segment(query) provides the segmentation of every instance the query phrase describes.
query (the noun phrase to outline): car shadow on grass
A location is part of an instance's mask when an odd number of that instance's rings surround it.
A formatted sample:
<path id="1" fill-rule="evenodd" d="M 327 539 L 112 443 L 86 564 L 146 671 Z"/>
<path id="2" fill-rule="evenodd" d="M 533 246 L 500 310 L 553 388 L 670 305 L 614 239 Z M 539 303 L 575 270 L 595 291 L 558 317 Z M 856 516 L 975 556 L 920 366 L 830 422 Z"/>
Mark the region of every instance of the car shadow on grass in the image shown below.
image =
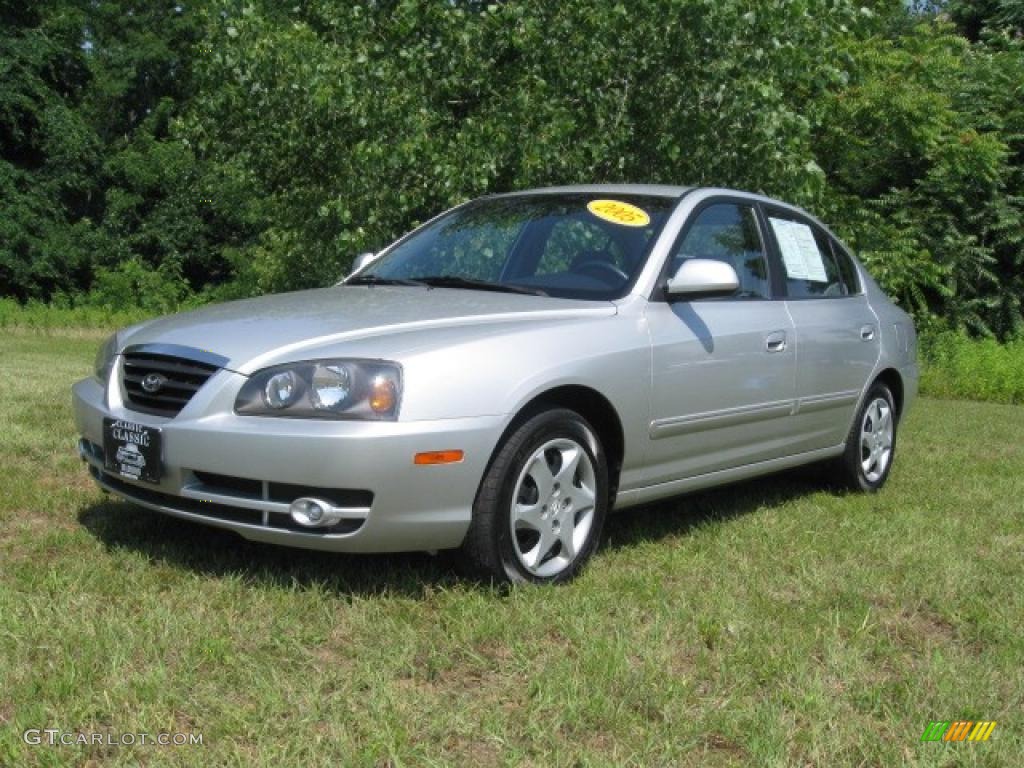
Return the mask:
<path id="1" fill-rule="evenodd" d="M 380 555 L 352 555 L 276 546 L 247 540 L 234 532 L 165 515 L 107 496 L 101 501 L 82 509 L 78 516 L 79 522 L 110 551 L 125 550 L 139 553 L 154 561 L 195 572 L 213 578 L 240 577 L 255 585 L 308 588 L 320 588 L 329 593 L 363 595 L 394 594 L 413 597 L 422 597 L 427 587 L 452 586 L 464 580 L 449 566 L 445 558 L 421 553 L 404 553 Z"/>
<path id="2" fill-rule="evenodd" d="M 456 567 L 455 554 L 404 553 L 381 555 L 353 555 L 288 548 L 248 541 L 233 532 L 152 512 L 109 496 L 79 511 L 78 522 L 110 550 L 131 550 L 158 562 L 213 577 L 242 577 L 255 585 L 318 588 L 338 594 L 423 596 L 437 587 L 482 586 L 481 581 L 463 576 Z M 699 492 L 613 514 L 606 521 L 603 548 L 619 550 L 671 536 L 684 535 L 698 526 L 734 518 L 828 488 L 821 473 L 810 467 L 703 492 Z"/>
<path id="3" fill-rule="evenodd" d="M 628 548 L 670 536 L 684 535 L 701 526 L 736 518 L 820 492 L 843 494 L 830 480 L 828 468 L 822 465 L 809 465 L 716 488 L 695 492 L 613 513 L 606 522 L 603 536 L 606 547 L 610 549 Z"/>

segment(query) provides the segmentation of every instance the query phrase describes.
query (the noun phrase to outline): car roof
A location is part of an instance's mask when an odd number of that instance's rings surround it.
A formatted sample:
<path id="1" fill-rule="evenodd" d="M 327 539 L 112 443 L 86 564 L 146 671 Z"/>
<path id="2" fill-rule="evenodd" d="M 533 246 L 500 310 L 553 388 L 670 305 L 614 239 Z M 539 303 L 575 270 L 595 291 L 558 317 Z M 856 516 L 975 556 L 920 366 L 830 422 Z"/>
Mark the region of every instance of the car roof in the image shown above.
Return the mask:
<path id="1" fill-rule="evenodd" d="M 606 194 L 639 195 L 678 198 L 695 188 L 684 186 L 649 184 L 582 184 L 574 185 L 536 188 L 513 192 L 501 196 L 512 196 L 546 194 Z"/>
<path id="2" fill-rule="evenodd" d="M 828 226 L 808 211 L 798 206 L 758 193 L 729 188 L 712 186 L 694 186 L 624 183 L 607 183 L 603 184 L 589 184 L 543 187 L 492 195 L 495 197 L 509 197 L 546 194 L 629 195 L 643 195 L 678 199 L 690 192 L 698 191 L 726 196 L 734 196 L 789 210 L 810 219 L 838 241 L 839 239 Z"/>
<path id="3" fill-rule="evenodd" d="M 645 195 L 650 197 L 679 199 L 692 191 L 745 199 L 793 211 L 807 217 L 826 230 L 831 236 L 836 237 L 815 215 L 799 206 L 743 189 L 734 189 L 723 186 L 685 186 L 670 184 L 570 184 L 565 186 L 540 186 L 530 189 L 524 189 L 487 197 L 504 198 L 512 198 L 529 195 Z"/>
<path id="4" fill-rule="evenodd" d="M 542 187 L 504 193 L 495 194 L 494 197 L 508 197 L 551 194 L 626 195 L 652 196 L 678 199 L 688 193 L 697 191 L 743 198 L 792 210 L 813 218 L 809 212 L 792 204 L 754 192 L 730 188 L 711 186 L 693 186 L 625 183 L 607 183 L 605 184 L 589 184 Z"/>

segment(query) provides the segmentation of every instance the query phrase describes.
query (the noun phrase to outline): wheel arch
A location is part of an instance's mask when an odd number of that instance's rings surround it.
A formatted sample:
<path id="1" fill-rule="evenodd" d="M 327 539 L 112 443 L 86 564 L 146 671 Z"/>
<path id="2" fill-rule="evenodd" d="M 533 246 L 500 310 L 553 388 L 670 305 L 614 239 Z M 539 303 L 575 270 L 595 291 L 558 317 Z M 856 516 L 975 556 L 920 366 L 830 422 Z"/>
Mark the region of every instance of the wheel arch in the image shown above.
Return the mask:
<path id="1" fill-rule="evenodd" d="M 904 396 L 905 392 L 903 379 L 901 375 L 895 368 L 890 367 L 884 369 L 877 374 L 872 382 L 872 386 L 876 383 L 883 383 L 888 387 L 893 396 L 897 419 L 898 420 L 903 416 Z"/>
<path id="2" fill-rule="evenodd" d="M 595 431 L 603 449 L 608 463 L 609 495 L 609 505 L 613 505 L 617 491 L 625 450 L 625 438 L 622 423 L 617 411 L 605 395 L 590 387 L 578 384 L 565 384 L 548 389 L 536 394 L 519 408 L 498 439 L 488 464 L 492 462 L 506 440 L 521 424 L 541 411 L 556 407 L 566 408 L 577 413 L 588 422 Z"/>
<path id="3" fill-rule="evenodd" d="M 897 426 L 902 417 L 905 397 L 905 390 L 903 378 L 897 369 L 890 367 L 885 367 L 873 375 L 864 387 L 857 401 L 855 408 L 850 416 L 850 422 L 847 429 L 847 434 L 857 419 L 869 393 L 876 383 L 882 383 L 886 385 L 892 394 L 895 406 Z"/>

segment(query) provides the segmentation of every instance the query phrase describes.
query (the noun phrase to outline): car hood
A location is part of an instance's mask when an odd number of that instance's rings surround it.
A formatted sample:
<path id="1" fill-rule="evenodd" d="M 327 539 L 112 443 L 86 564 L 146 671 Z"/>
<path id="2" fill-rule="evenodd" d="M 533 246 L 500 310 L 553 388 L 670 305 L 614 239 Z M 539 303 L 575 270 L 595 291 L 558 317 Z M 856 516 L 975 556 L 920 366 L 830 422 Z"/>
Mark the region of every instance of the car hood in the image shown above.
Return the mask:
<path id="1" fill-rule="evenodd" d="M 226 368 L 248 374 L 268 364 L 316 356 L 316 349 L 374 337 L 399 336 L 417 330 L 569 319 L 589 315 L 604 316 L 615 314 L 616 306 L 612 302 L 586 301 L 484 291 L 395 286 L 338 286 L 229 302 L 162 318 L 125 330 L 119 339 L 120 346 L 156 343 L 194 347 L 227 358 Z M 382 345 L 381 356 L 397 354 L 396 346 Z"/>

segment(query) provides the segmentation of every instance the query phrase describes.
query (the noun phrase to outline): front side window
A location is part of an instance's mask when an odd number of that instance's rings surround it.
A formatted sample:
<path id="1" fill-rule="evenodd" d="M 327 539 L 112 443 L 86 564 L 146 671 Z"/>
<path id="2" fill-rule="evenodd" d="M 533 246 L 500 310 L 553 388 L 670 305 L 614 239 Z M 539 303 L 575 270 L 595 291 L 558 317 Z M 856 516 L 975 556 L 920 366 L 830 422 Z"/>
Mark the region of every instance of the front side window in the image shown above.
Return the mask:
<path id="1" fill-rule="evenodd" d="M 485 281 L 493 288 L 522 289 L 557 297 L 603 300 L 615 299 L 625 295 L 642 266 L 648 252 L 676 202 L 675 198 L 621 194 L 610 200 L 597 195 L 573 193 L 484 198 L 461 207 L 417 231 L 384 254 L 353 280 L 415 280 L 450 285 L 454 279 Z"/>
<path id="2" fill-rule="evenodd" d="M 791 298 L 828 298 L 845 296 L 851 293 L 850 287 L 844 279 L 829 242 L 821 232 L 802 221 L 769 214 L 768 221 L 778 246 L 786 280 L 787 296 Z"/>
<path id="3" fill-rule="evenodd" d="M 729 203 L 716 203 L 703 208 L 687 229 L 686 233 L 673 255 L 669 274 L 674 275 L 685 260 L 695 258 L 719 260 L 733 267 L 739 279 L 739 287 L 734 295 L 738 298 L 769 298 L 769 284 L 766 254 L 755 211 L 752 206 Z"/>

